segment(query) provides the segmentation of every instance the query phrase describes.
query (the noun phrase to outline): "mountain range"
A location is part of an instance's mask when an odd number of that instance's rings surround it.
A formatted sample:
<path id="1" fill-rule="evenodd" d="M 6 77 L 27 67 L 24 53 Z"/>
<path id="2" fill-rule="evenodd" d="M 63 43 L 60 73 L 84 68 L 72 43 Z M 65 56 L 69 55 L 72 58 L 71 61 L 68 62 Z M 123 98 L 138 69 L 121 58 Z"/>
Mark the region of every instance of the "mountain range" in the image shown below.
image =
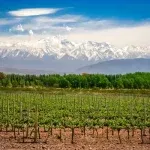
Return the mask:
<path id="1" fill-rule="evenodd" d="M 96 64 L 87 66 L 80 68 L 75 72 L 79 73 L 93 73 L 110 74 L 123 74 L 127 73 L 142 72 L 150 72 L 150 59 L 145 59 L 140 58 L 136 59 L 125 59 L 113 60 L 102 62 L 100 62 Z"/>
<path id="2" fill-rule="evenodd" d="M 123 59 L 150 58 L 150 46 L 145 47 L 139 46 L 128 46 L 121 48 L 117 47 L 106 42 L 99 43 L 94 41 L 78 42 L 73 42 L 69 40 L 63 38 L 59 36 L 55 36 L 53 37 L 36 40 L 23 40 L 19 42 L 14 40 L 8 41 L 0 41 L 0 67 L 7 68 L 12 68 L 32 70 L 36 70 L 56 72 L 73 72 L 81 70 L 80 68 L 91 65 L 101 62 L 106 61 Z"/>

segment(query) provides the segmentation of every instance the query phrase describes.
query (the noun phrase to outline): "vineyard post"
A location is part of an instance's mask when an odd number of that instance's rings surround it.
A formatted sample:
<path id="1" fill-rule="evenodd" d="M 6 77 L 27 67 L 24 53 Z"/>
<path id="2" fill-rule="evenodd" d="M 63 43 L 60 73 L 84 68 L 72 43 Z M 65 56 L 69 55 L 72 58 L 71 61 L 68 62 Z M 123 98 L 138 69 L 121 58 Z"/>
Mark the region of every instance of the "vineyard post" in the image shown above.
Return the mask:
<path id="1" fill-rule="evenodd" d="M 107 114 L 106 118 L 107 118 L 106 120 L 107 124 L 107 141 L 109 137 L 108 136 L 109 132 L 108 134 L 108 128 L 109 124 L 108 126 L 108 113 L 109 109 L 107 103 L 107 98 L 106 101 L 106 108 Z"/>
<path id="2" fill-rule="evenodd" d="M 72 135 L 71 142 L 73 145 L 74 141 L 74 127 L 72 127 L 71 129 L 72 131 Z"/>
<path id="3" fill-rule="evenodd" d="M 26 138 L 28 138 L 29 130 L 29 125 L 30 113 L 30 100 L 28 105 L 27 112 L 27 123 L 26 134 Z"/>
<path id="4" fill-rule="evenodd" d="M 145 99 L 143 98 L 144 111 L 144 126 L 143 135 L 146 136 L 146 132 L 145 134 L 146 130 L 145 128 L 146 122 L 147 116 L 146 118 L 147 114 L 146 116 L 146 110 Z"/>
<path id="5" fill-rule="evenodd" d="M 4 111 L 4 105 L 3 96 L 2 98 L 2 121 L 3 123 L 4 113 L 3 115 Z M 2 132 L 3 125 L 1 125 L 1 129 L 0 129 Z"/>
<path id="6" fill-rule="evenodd" d="M 7 98 L 7 120 L 6 129 L 6 133 L 8 131 L 9 123 L 8 119 L 9 121 L 9 98 Z"/>
<path id="7" fill-rule="evenodd" d="M 15 113 L 15 100 L 13 98 L 13 122 L 12 129 L 14 133 L 14 138 L 16 138 L 15 129 L 15 124 L 14 117 L 16 120 Z"/>
<path id="8" fill-rule="evenodd" d="M 35 116 L 35 122 L 34 129 L 35 127 L 34 139 L 34 143 L 38 142 L 37 141 L 38 131 L 38 112 L 39 114 L 38 109 L 38 105 L 36 105 Z"/>

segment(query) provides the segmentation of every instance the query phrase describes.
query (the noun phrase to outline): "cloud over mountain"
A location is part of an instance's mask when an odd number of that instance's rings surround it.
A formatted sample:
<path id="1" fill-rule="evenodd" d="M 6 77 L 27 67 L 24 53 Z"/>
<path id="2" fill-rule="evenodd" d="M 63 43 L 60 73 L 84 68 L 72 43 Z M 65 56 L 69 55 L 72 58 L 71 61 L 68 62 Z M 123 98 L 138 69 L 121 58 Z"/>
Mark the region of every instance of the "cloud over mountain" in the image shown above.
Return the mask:
<path id="1" fill-rule="evenodd" d="M 150 19 L 142 20 L 119 19 L 111 17 L 109 18 L 96 17 L 92 17 L 85 14 L 75 12 L 73 8 L 64 7 L 48 8 L 35 8 L 30 8 L 18 9 L 5 12 L 7 14 L 5 18 L 0 18 L 0 27 L 1 39 L 8 37 L 9 41 L 9 36 L 13 36 L 18 35 L 26 37 L 31 30 L 34 34 L 34 38 L 43 38 L 43 34 L 45 37 L 60 35 L 67 37 L 70 40 L 81 42 L 86 41 L 109 42 L 120 47 L 128 45 L 135 45 L 148 46 L 150 37 Z M 69 11 L 72 10 L 72 12 Z"/>

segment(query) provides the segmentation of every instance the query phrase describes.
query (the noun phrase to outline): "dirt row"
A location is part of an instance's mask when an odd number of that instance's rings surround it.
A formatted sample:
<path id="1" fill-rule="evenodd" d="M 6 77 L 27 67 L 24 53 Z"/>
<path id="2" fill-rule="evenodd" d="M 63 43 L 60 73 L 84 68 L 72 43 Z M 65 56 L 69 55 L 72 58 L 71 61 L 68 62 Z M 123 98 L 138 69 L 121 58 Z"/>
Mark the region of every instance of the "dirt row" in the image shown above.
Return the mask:
<path id="1" fill-rule="evenodd" d="M 144 140 L 144 144 L 141 143 L 141 134 L 139 129 L 134 132 L 134 136 L 132 136 L 132 132 L 130 131 L 129 133 L 130 135 L 128 140 L 128 132 L 125 130 L 121 130 L 120 134 L 121 142 L 120 144 L 120 141 L 118 137 L 118 132 L 114 130 L 114 135 L 112 135 L 112 130 L 109 129 L 108 140 L 107 137 L 107 130 L 105 129 L 98 129 L 97 132 L 92 130 L 86 130 L 85 135 L 81 131 L 80 129 L 75 129 L 74 143 L 72 145 L 71 140 L 72 133 L 70 129 L 66 129 L 65 132 L 62 128 L 60 135 L 60 129 L 53 129 L 53 135 L 50 135 L 47 140 L 47 133 L 42 130 L 40 132 L 41 139 L 40 140 L 39 138 L 37 143 L 33 143 L 33 139 L 31 138 L 25 139 L 23 144 L 22 134 L 21 132 L 19 136 L 18 134 L 15 140 L 13 132 L 0 132 L 0 150 L 150 150 L 150 136 L 148 132 L 148 130 L 143 138 Z"/>

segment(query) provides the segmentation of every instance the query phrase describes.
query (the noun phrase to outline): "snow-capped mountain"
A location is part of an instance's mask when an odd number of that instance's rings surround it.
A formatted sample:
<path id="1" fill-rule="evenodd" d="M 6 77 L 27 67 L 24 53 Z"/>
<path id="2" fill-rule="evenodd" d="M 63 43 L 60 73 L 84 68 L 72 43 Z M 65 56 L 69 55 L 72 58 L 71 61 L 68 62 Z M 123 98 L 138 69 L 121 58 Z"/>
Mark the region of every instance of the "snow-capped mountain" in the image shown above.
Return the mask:
<path id="1" fill-rule="evenodd" d="M 128 46 L 121 48 L 116 47 L 106 42 L 100 43 L 91 41 L 83 42 L 73 42 L 63 38 L 59 36 L 54 36 L 54 37 L 37 40 L 25 40 L 27 41 L 21 40 L 21 42 L 11 41 L 0 41 L 0 54 L 1 64 L 5 65 L 6 63 L 10 68 L 10 65 L 22 67 L 21 64 L 27 64 L 22 68 L 29 68 L 27 67 L 34 68 L 36 66 L 40 69 L 44 67 L 46 69 L 51 69 L 57 71 L 57 70 L 66 71 L 72 71 L 80 67 L 87 65 L 92 64 L 96 62 L 117 59 L 142 58 L 150 58 L 150 47 L 144 47 Z M 41 68 L 38 67 L 41 66 Z"/>
<path id="2" fill-rule="evenodd" d="M 149 57 L 150 55 L 150 47 L 143 47 L 129 46 L 122 48 L 118 48 L 108 43 L 101 43 L 89 41 L 85 42 L 78 43 L 76 42 L 72 42 L 68 40 L 62 38 L 58 36 L 57 36 L 49 38 L 43 39 L 42 39 L 32 42 L 33 41 L 12 42 L 1 42 L 0 40 L 0 55 L 2 58 L 9 57 L 34 57 L 42 58 L 45 56 L 53 56 L 57 59 L 61 59 L 66 56 L 70 57 L 72 59 L 78 59 L 82 60 L 86 59 L 90 61 L 90 60 L 99 61 L 115 59 L 126 58 L 130 58 Z"/>

